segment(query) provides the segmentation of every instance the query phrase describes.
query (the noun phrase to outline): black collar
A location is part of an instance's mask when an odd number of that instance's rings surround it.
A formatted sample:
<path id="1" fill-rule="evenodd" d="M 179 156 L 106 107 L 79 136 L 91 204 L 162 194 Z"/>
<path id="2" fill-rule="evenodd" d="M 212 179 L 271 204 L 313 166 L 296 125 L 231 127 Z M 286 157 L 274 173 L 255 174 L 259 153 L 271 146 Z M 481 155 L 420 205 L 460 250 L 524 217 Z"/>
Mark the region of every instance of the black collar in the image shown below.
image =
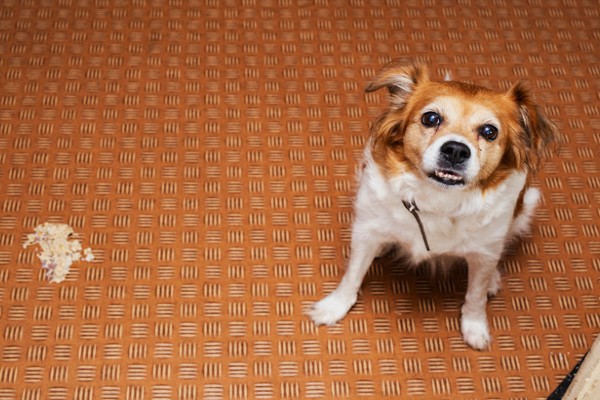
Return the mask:
<path id="1" fill-rule="evenodd" d="M 408 201 L 402 200 L 402 202 L 406 208 L 415 218 L 417 222 L 427 251 L 430 251 L 430 248 L 427 239 L 423 224 L 418 214 L 419 210 L 420 211 L 415 202 L 414 199 L 409 203 Z"/>

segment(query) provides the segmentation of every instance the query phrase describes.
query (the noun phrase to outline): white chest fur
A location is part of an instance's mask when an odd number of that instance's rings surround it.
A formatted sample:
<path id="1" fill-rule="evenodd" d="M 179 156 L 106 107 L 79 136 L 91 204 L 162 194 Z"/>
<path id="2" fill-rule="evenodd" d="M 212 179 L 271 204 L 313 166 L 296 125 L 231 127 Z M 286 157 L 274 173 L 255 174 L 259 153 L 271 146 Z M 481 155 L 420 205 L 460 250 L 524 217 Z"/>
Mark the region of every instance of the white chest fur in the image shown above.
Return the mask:
<path id="1" fill-rule="evenodd" d="M 497 254 L 501 252 L 512 222 L 516 202 L 525 183 L 526 177 L 525 173 L 515 172 L 499 185 L 485 191 L 479 188 L 464 190 L 443 189 L 421 177 L 408 173 L 389 179 L 385 179 L 367 152 L 366 157 L 366 165 L 360 178 L 360 183 L 355 205 L 356 213 L 354 228 L 354 236 L 376 236 L 379 242 L 400 243 L 412 256 L 414 260 L 418 262 L 435 255 L 446 254 L 461 256 L 471 253 L 490 253 Z M 415 202 L 419 209 L 419 214 L 431 251 L 427 251 L 417 220 L 403 205 L 402 200 Z"/>

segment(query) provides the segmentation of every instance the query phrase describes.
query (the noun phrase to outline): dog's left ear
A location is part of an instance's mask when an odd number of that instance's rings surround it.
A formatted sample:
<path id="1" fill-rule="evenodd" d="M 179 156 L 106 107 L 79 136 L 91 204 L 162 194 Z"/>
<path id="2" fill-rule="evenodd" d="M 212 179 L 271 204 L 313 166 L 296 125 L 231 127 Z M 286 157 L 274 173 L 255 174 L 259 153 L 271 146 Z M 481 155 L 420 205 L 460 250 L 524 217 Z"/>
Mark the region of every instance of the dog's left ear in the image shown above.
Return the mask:
<path id="1" fill-rule="evenodd" d="M 418 64 L 407 64 L 399 60 L 395 60 L 387 64 L 375 77 L 373 81 L 369 84 L 365 90 L 367 92 L 372 92 L 384 87 L 387 87 L 391 96 L 391 100 L 392 104 L 400 108 L 406 104 L 408 98 L 418 84 L 428 80 L 428 72 L 426 66 Z"/>
<path id="2" fill-rule="evenodd" d="M 508 94 L 517 105 L 520 130 L 517 135 L 517 141 L 512 144 L 514 154 L 515 153 L 517 164 L 525 167 L 533 171 L 535 171 L 539 165 L 540 161 L 547 152 L 555 148 L 559 138 L 558 128 L 540 112 L 539 107 L 535 104 L 529 89 L 521 82 L 516 84 L 509 90 Z"/>

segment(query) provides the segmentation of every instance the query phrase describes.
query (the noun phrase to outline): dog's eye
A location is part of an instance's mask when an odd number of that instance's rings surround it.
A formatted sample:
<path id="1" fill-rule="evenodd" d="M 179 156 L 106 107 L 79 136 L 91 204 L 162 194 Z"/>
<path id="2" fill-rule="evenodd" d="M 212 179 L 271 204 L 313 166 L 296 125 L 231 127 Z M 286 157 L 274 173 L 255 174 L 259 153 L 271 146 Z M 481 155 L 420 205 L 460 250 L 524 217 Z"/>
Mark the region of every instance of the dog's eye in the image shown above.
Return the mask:
<path id="1" fill-rule="evenodd" d="M 434 112 L 427 112 L 422 115 L 421 121 L 424 126 L 431 127 L 439 126 L 442 123 L 442 119 L 440 115 Z"/>
<path id="2" fill-rule="evenodd" d="M 482 137 L 488 141 L 492 141 L 496 139 L 498 135 L 498 130 L 495 126 L 491 125 L 484 125 L 479 128 L 479 133 Z"/>

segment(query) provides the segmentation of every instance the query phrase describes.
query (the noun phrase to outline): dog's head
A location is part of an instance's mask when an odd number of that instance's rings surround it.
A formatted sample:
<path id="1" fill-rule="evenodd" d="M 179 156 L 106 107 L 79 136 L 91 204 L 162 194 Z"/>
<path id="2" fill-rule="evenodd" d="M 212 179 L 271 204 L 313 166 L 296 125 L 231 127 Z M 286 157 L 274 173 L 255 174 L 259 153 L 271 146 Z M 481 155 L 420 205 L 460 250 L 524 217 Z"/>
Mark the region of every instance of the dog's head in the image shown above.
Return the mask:
<path id="1" fill-rule="evenodd" d="M 426 67 L 418 65 L 404 65 L 392 61 L 380 72 L 366 90 L 370 92 L 387 86 L 390 94 L 390 107 L 374 124 L 372 130 L 373 154 L 376 161 L 388 176 L 410 171 L 424 177 L 440 187 L 458 189 L 493 186 L 515 170 L 534 171 L 546 146 L 555 140 L 557 133 L 556 127 L 539 112 L 526 87 L 519 83 L 504 93 L 464 83 L 452 81 L 434 81 L 429 78 Z"/>

